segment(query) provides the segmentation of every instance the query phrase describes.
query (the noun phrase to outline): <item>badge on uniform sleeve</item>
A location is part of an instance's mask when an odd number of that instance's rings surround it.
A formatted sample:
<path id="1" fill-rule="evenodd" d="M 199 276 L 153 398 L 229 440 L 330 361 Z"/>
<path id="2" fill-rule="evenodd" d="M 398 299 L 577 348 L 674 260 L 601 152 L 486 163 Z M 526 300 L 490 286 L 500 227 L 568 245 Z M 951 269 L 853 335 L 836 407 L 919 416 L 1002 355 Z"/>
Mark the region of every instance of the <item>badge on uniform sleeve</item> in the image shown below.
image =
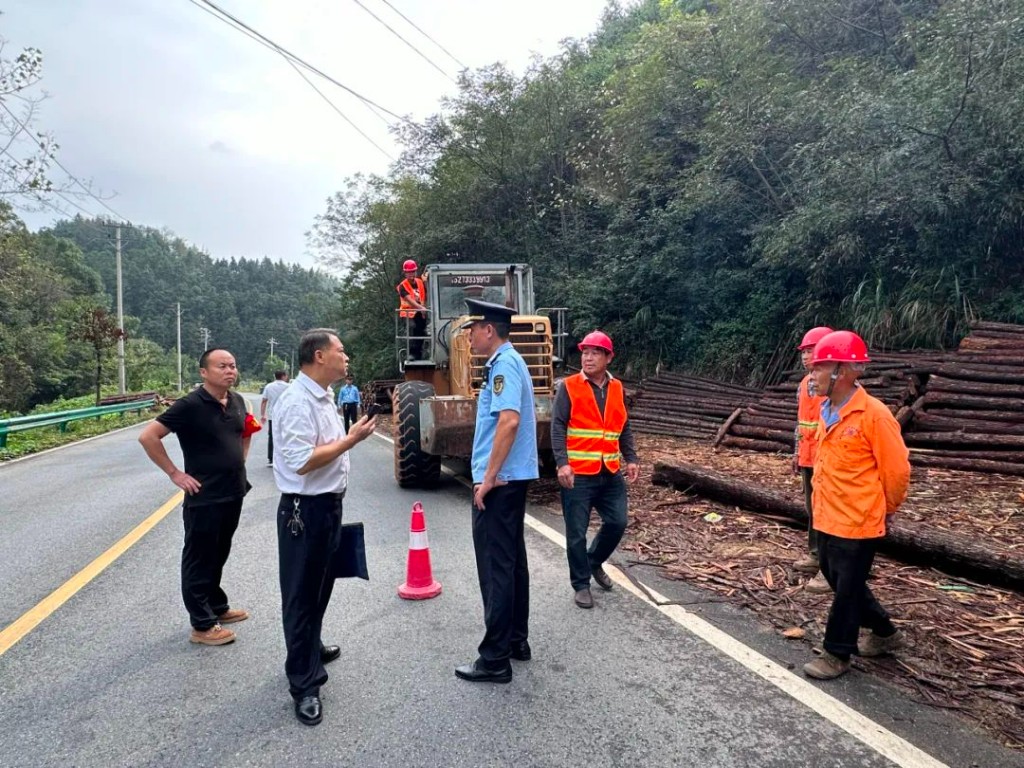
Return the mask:
<path id="1" fill-rule="evenodd" d="M 504 384 L 504 375 L 496 375 L 493 380 L 493 393 L 500 395 L 503 390 Z"/>

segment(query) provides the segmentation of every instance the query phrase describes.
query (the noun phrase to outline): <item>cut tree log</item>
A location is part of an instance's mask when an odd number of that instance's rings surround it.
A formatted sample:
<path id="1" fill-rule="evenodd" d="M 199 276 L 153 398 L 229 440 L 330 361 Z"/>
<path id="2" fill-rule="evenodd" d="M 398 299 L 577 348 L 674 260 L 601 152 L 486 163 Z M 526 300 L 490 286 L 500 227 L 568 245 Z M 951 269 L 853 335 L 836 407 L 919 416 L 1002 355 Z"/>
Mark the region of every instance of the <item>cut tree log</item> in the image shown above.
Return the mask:
<path id="1" fill-rule="evenodd" d="M 985 397 L 965 394 L 929 391 L 925 396 L 926 406 L 937 405 L 948 405 L 955 408 L 974 410 L 1008 411 L 1019 412 L 1024 412 L 1024 400 L 1017 398 L 1011 398 Z"/>
<path id="2" fill-rule="evenodd" d="M 953 458 L 941 456 L 934 456 L 910 452 L 910 463 L 915 466 L 950 469 L 962 471 L 969 471 L 1008 475 L 1009 476 L 1024 476 L 1024 465 L 1015 463 L 996 461 L 988 461 L 979 459 Z"/>
<path id="3" fill-rule="evenodd" d="M 880 550 L 902 561 L 938 568 L 952 575 L 1020 590 L 1024 589 L 1024 556 L 1002 547 L 991 541 L 978 541 L 939 530 L 900 521 L 898 514 L 887 523 L 887 534 L 881 543 Z M 807 522 L 807 515 L 803 503 L 787 499 L 764 487 L 694 465 L 656 462 L 652 482 L 746 509 L 753 512 L 787 517 L 804 526 Z M 955 458 L 941 461 L 956 462 Z"/>
<path id="4" fill-rule="evenodd" d="M 1024 449 L 1024 437 L 1016 435 L 981 434 L 961 432 L 912 432 L 904 435 L 904 441 L 909 446 L 974 446 L 980 448 L 987 448 Z"/>
<path id="5" fill-rule="evenodd" d="M 753 450 L 763 452 L 786 453 L 792 453 L 792 446 L 786 444 L 773 441 L 753 439 L 726 435 L 721 444 L 728 447 L 732 447 L 747 450 Z"/>

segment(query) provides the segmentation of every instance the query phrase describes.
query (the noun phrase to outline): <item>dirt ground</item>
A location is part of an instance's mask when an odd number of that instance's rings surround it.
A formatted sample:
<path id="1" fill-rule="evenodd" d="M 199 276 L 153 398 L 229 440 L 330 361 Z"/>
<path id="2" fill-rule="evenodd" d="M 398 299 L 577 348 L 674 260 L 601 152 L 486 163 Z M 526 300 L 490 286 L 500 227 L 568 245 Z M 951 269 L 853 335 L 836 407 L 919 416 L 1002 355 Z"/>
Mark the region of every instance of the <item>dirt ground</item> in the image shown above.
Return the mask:
<path id="1" fill-rule="evenodd" d="M 765 486 L 796 501 L 803 501 L 800 479 L 791 472 L 791 457 L 712 447 L 710 442 L 639 434 L 636 441 L 642 464 L 640 480 L 630 487 L 630 524 L 616 558 L 628 566 L 657 567 L 663 576 L 707 589 L 752 612 L 791 642 L 805 643 L 809 649 L 820 648 L 831 595 L 812 595 L 802 590 L 807 578 L 790 567 L 807 549 L 807 533 L 788 518 L 772 518 L 651 484 L 651 472 L 656 461 L 692 463 Z M 906 648 L 891 657 L 852 660 L 856 669 L 888 680 L 917 702 L 952 711 L 980 725 L 1006 746 L 1024 751 L 1024 596 L 1016 591 L 992 587 L 878 556 L 873 571 L 870 586 L 909 641 Z M 898 513 L 904 519 L 986 540 L 996 540 L 1009 549 L 1024 549 L 1024 478 L 914 467 L 908 500 Z M 530 501 L 560 516 L 557 482 L 548 477 L 531 485 Z M 378 428 L 391 436 L 394 427 L 388 418 Z"/>
<path id="2" fill-rule="evenodd" d="M 751 610 L 791 641 L 820 647 L 831 596 L 814 596 L 802 590 L 807 578 L 790 567 L 806 549 L 806 533 L 786 518 L 772 518 L 715 503 L 650 483 L 655 460 L 693 463 L 764 485 L 795 500 L 802 500 L 800 481 L 790 470 L 790 457 L 713 448 L 706 442 L 642 435 L 637 440 L 644 467 L 639 481 L 630 488 L 631 521 L 618 556 L 628 564 L 658 567 L 663 575 L 709 589 Z M 908 646 L 893 658 L 853 659 L 856 668 L 889 680 L 921 703 L 952 710 L 978 723 L 1011 748 L 1024 749 L 1024 594 L 951 577 L 939 571 L 906 565 L 880 555 L 874 569 L 870 587 L 908 637 Z M 1024 479 L 914 467 L 909 499 L 899 513 L 906 519 L 985 540 L 997 540 L 1010 549 L 1024 548 Z M 530 500 L 558 511 L 557 484 L 551 478 L 534 484 Z"/>

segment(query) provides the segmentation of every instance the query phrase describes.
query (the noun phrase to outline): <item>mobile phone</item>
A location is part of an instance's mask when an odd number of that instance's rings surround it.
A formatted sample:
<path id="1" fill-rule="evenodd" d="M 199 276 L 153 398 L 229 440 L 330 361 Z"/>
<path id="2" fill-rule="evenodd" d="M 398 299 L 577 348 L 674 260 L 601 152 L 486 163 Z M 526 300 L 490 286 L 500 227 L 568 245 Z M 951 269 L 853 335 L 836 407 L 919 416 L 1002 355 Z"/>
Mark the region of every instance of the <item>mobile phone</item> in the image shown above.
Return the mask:
<path id="1" fill-rule="evenodd" d="M 371 403 L 366 409 L 365 414 L 367 418 L 372 418 L 380 413 L 382 409 L 380 405 L 376 403 Z"/>

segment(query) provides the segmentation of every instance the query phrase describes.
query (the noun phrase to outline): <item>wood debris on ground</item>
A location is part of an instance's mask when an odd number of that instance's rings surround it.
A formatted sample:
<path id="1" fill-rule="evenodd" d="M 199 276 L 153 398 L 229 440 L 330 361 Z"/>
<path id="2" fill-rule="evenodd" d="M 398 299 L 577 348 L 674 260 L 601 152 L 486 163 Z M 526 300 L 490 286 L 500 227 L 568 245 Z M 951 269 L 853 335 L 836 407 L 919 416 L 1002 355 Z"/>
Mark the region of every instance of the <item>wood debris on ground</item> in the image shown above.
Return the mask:
<path id="1" fill-rule="evenodd" d="M 792 475 L 790 457 L 713 448 L 709 442 L 639 434 L 637 441 L 643 464 L 641 479 L 630 487 L 631 522 L 617 556 L 642 580 L 647 569 L 655 569 L 664 577 L 686 581 L 750 609 L 794 642 L 820 646 L 832 595 L 814 596 L 802 590 L 807 577 L 792 570 L 792 563 L 807 550 L 807 535 L 787 518 L 773 519 L 650 484 L 653 462 L 683 460 L 761 484 L 796 500 L 802 499 L 799 477 Z M 1024 750 L 1024 595 L 878 557 L 869 586 L 908 638 L 908 646 L 892 658 L 854 659 L 854 667 L 890 681 L 924 704 L 959 712 L 996 735 L 1007 746 Z M 909 499 L 898 515 L 964 536 L 994 541 L 1012 549 L 1024 548 L 1024 482 L 1021 478 L 914 467 Z M 558 514 L 557 482 L 545 478 L 532 485 L 530 499 Z"/>

